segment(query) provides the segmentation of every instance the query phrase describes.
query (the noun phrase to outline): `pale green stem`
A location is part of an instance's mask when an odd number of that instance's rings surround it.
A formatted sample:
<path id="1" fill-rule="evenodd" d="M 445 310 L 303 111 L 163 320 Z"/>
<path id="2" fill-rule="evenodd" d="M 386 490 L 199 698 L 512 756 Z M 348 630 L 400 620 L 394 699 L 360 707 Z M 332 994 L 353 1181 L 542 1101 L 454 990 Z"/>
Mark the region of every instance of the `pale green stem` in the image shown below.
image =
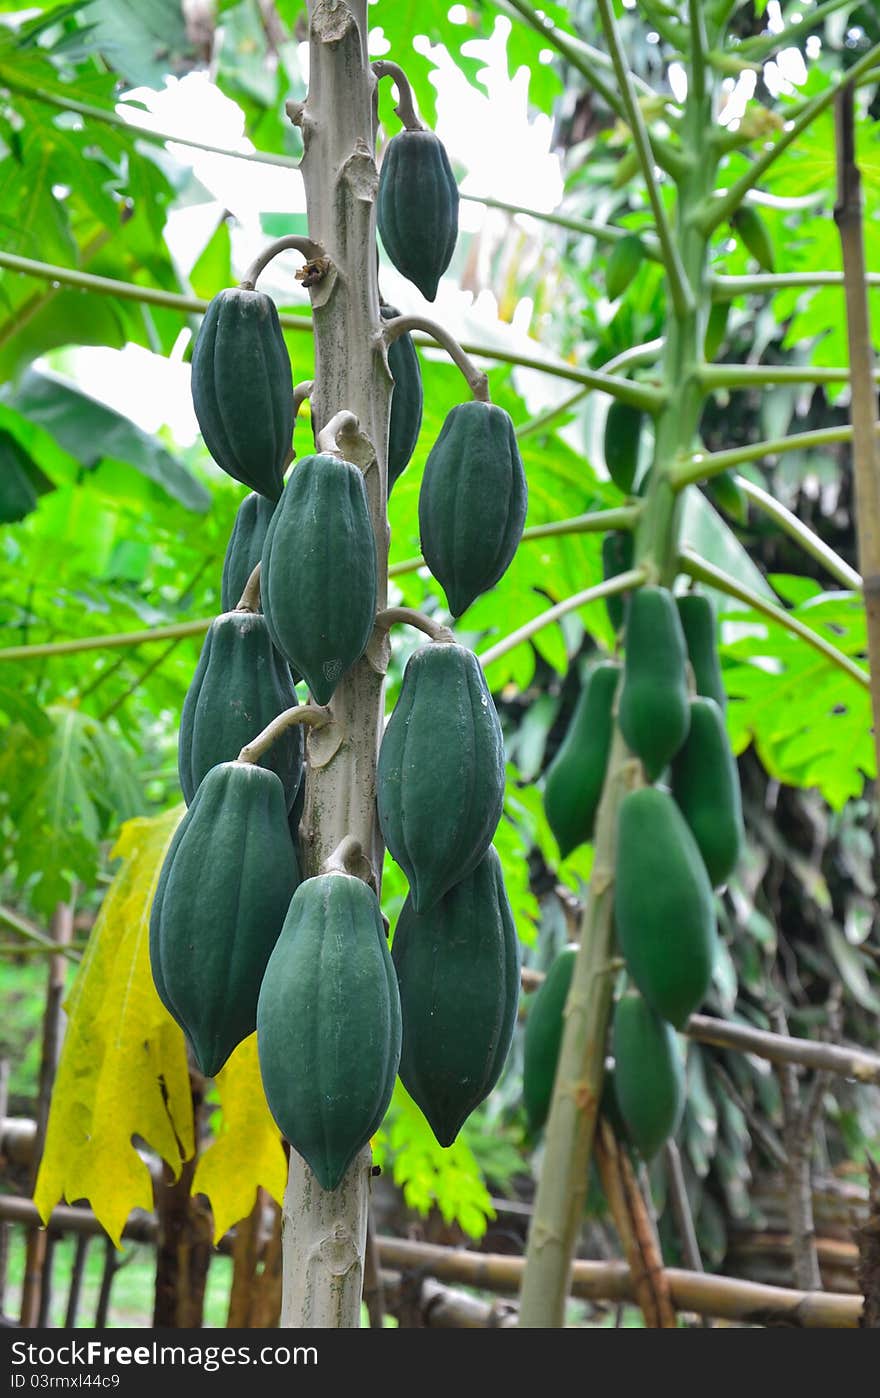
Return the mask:
<path id="1" fill-rule="evenodd" d="M 744 200 L 746 195 L 759 181 L 769 168 L 798 136 L 824 111 L 832 104 L 843 87 L 855 81 L 875 64 L 880 56 L 880 45 L 876 45 L 822 93 L 809 102 L 797 118 L 789 124 L 770 147 L 750 165 L 747 171 L 719 198 L 712 200 L 697 219 L 697 225 L 706 237 L 728 220 Z M 600 0 L 600 4 L 607 4 L 609 0 Z"/>
<path id="2" fill-rule="evenodd" d="M 679 557 L 679 569 L 689 576 L 741 602 L 799 637 L 868 690 L 870 686 L 868 673 L 857 663 L 781 607 L 760 596 L 720 569 L 702 559 L 689 550 L 683 550 Z"/>
<path id="3" fill-rule="evenodd" d="M 615 243 L 632 234 L 632 230 L 612 225 L 602 224 L 580 218 L 571 217 L 555 212 L 541 212 L 528 207 L 509 203 L 489 196 L 472 195 L 460 193 L 461 200 L 469 201 L 512 214 L 520 214 L 594 238 L 598 242 Z M 650 231 L 640 230 L 639 234 L 647 256 L 654 260 L 660 260 L 659 246 Z"/>
<path id="4" fill-rule="evenodd" d="M 772 34 L 766 35 L 755 35 L 743 40 L 736 53 L 753 60 L 766 60 L 774 53 L 783 48 L 795 45 L 798 39 L 811 33 L 830 15 L 851 4 L 851 0 L 828 0 L 811 11 L 801 19 Z"/>
<path id="5" fill-rule="evenodd" d="M 785 289 L 796 288 L 810 289 L 828 287 L 844 288 L 843 272 L 819 271 L 806 271 L 791 273 L 766 273 L 738 276 L 716 276 L 711 279 L 712 301 L 729 301 L 740 295 L 755 294 L 774 294 Z M 866 279 L 869 285 L 880 286 L 880 273 L 868 273 Z"/>
<path id="6" fill-rule="evenodd" d="M 590 603 L 612 596 L 639 586 L 646 580 L 646 569 L 635 568 L 605 580 L 601 583 L 569 597 L 538 615 L 476 657 L 484 669 L 549 625 L 553 624 L 564 616 Z"/>
<path id="7" fill-rule="evenodd" d="M 27 660 L 51 656 L 80 653 L 91 650 L 137 646 L 162 640 L 202 634 L 208 630 L 215 618 L 207 617 L 138 632 L 102 635 L 78 638 L 66 641 L 19 646 L 0 649 L 0 662 Z"/>
<path id="8" fill-rule="evenodd" d="M 706 73 L 708 44 L 705 27 L 704 0 L 688 0 L 690 39 L 691 43 L 690 56 L 689 81 L 693 86 L 694 96 L 700 100 L 704 99 L 706 91 Z"/>
<path id="9" fill-rule="evenodd" d="M 207 300 L 159 290 L 28 259 L 0 251 L 0 266 L 24 275 L 81 288 L 88 291 L 187 312 L 204 313 L 209 304 Z M 460 347 L 465 353 L 540 371 L 562 379 L 580 383 L 590 389 L 598 389 L 646 411 L 655 412 L 663 405 L 664 395 L 657 389 L 601 373 L 546 361 L 485 345 L 467 343 Z M 314 329 L 311 317 L 280 314 L 280 323 L 284 328 L 301 332 L 310 332 Z M 434 343 L 433 337 L 414 334 L 414 341 L 421 345 Z"/>
<path id="10" fill-rule="evenodd" d="M 0 921 L 14 930 L 31 945 L 44 951 L 56 950 L 71 959 L 77 961 L 81 959 L 79 953 L 71 946 L 67 944 L 56 944 L 49 935 L 33 925 L 14 911 L 0 904 Z"/>
<path id="11" fill-rule="evenodd" d="M 850 374 L 849 367 L 840 367 L 785 365 L 722 365 L 704 365 L 699 372 L 700 383 L 709 392 L 721 389 L 747 388 L 785 384 L 828 384 L 848 381 Z M 873 371 L 875 380 L 880 379 L 880 369 Z"/>
<path id="12" fill-rule="evenodd" d="M 625 368 L 630 368 L 653 363 L 662 352 L 665 341 L 659 338 L 624 350 L 601 366 L 601 372 L 608 374 L 616 373 Z M 516 428 L 515 435 L 520 439 L 543 428 L 583 400 L 590 390 L 578 389 L 575 393 L 539 413 Z"/>
<path id="13" fill-rule="evenodd" d="M 744 477 L 735 477 L 735 483 L 754 505 L 770 518 L 807 553 L 823 565 L 829 573 L 847 588 L 859 592 L 862 587 L 862 579 L 859 573 L 848 564 L 823 540 L 794 514 L 761 487 Z"/>
<path id="14" fill-rule="evenodd" d="M 667 275 L 671 300 L 677 316 L 684 316 L 693 304 L 693 296 L 671 228 L 655 172 L 656 159 L 642 114 L 633 87 L 630 70 L 624 54 L 611 0 L 598 0 L 599 12 L 625 108 L 653 213 L 655 226 Z"/>
<path id="15" fill-rule="evenodd" d="M 852 442 L 852 426 L 847 424 L 836 427 L 795 433 L 782 438 L 764 440 L 737 448 L 694 456 L 676 465 L 669 474 L 674 489 L 680 489 L 689 484 L 709 479 L 731 468 L 790 452 L 802 450 L 807 451 L 823 446 Z M 880 421 L 875 429 L 880 435 Z"/>
<path id="16" fill-rule="evenodd" d="M 205 152 L 262 164 L 278 166 L 289 169 L 298 169 L 299 158 L 260 152 L 241 152 L 165 131 L 151 129 L 128 120 L 116 110 L 97 107 L 12 79 L 4 71 L 0 87 L 62 110 L 78 114 L 89 119 L 122 129 L 136 137 L 162 145 L 172 143 Z M 140 109 L 123 105 L 123 111 L 130 111 L 135 118 L 149 115 Z"/>
<path id="17" fill-rule="evenodd" d="M 642 509 L 641 503 L 588 513 L 579 516 L 528 527 L 524 531 L 520 542 L 528 542 L 545 538 L 611 530 L 634 529 Z M 416 571 L 425 565 L 424 557 L 418 556 L 389 566 L 389 577 L 401 576 Z"/>

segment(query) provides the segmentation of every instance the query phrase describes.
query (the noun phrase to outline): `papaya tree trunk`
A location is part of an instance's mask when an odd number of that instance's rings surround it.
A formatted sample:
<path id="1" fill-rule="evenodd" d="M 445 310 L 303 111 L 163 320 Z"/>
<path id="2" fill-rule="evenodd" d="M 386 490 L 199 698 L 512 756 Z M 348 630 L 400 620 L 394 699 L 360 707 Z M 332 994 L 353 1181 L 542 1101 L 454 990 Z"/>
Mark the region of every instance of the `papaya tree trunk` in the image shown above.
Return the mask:
<path id="1" fill-rule="evenodd" d="M 289 115 L 302 131 L 304 150 L 302 165 L 310 237 L 324 247 L 330 270 L 311 288 L 315 349 L 315 378 L 311 401 L 314 434 L 344 409 L 358 417 L 359 435 L 345 438 L 345 456 L 363 469 L 376 543 L 379 610 L 386 605 L 388 540 L 386 456 L 391 380 L 380 332 L 375 205 L 379 182 L 375 158 L 374 77 L 367 58 L 367 0 L 309 0 L 309 92 L 304 104 L 289 107 Z M 376 762 L 384 703 L 385 641 L 369 650 L 337 686 L 330 706 L 331 724 L 309 733 L 307 795 L 301 830 L 304 875 L 313 876 L 346 837 L 355 839 L 372 864 L 372 883 L 380 891 L 382 846 L 375 813 Z M 368 1146 L 361 1151 L 338 1189 L 326 1194 L 300 1156 L 291 1150 L 289 1183 L 284 1208 L 282 1326 L 348 1328 L 359 1326 L 364 1263 L 371 1154 Z"/>

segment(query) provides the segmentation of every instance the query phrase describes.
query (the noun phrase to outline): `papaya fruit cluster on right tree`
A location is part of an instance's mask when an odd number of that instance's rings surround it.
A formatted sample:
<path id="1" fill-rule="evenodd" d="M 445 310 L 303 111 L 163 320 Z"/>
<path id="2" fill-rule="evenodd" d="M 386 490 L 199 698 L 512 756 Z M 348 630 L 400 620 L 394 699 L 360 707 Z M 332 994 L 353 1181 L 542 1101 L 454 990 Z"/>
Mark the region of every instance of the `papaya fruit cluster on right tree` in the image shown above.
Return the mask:
<path id="1" fill-rule="evenodd" d="M 684 1103 L 682 1063 L 674 1031 L 682 1030 L 709 990 L 717 944 L 714 891 L 728 880 L 742 852 L 743 828 L 739 779 L 724 721 L 725 693 L 717 654 L 715 620 L 709 599 L 696 591 L 677 597 L 664 587 L 643 585 L 626 602 L 623 671 L 613 662 L 600 662 L 589 673 L 563 741 L 545 776 L 545 811 L 563 857 L 591 838 L 608 762 L 615 716 L 628 749 L 640 764 L 645 782 L 624 794 L 618 808 L 614 886 L 614 926 L 630 986 L 615 1005 L 611 1037 L 615 1102 L 631 1142 L 648 1159 L 676 1129 Z M 531 1005 L 525 1037 L 524 1100 L 531 1129 L 538 1130 L 547 1116 L 562 1035 L 562 1016 L 574 965 L 574 951 L 569 947 L 555 960 Z M 607 576 L 632 565 L 631 537 L 608 535 L 603 552 Z M 616 539 L 630 544 L 621 558 Z M 618 626 L 624 618 L 616 610 L 611 618 Z"/>

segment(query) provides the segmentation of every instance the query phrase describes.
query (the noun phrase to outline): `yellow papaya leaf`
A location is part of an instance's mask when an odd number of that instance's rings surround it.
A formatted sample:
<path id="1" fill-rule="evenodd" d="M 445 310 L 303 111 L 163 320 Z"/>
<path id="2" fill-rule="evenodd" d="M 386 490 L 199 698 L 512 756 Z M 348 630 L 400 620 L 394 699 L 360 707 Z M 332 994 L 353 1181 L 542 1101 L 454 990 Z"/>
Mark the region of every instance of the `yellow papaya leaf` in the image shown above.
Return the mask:
<path id="1" fill-rule="evenodd" d="M 157 817 L 132 819 L 124 824 L 111 856 L 124 860 L 107 891 L 66 1004 L 68 1023 L 51 1102 L 45 1149 L 33 1198 L 44 1222 L 62 1196 L 70 1202 L 85 1198 L 116 1245 L 132 1208 L 153 1208 L 150 1173 L 131 1140 L 136 1135 L 149 1143 L 177 1175 L 194 1150 L 192 1107 L 184 1036 L 158 999 L 149 964 L 149 915 L 165 852 L 184 811 L 181 805 Z"/>
<path id="2" fill-rule="evenodd" d="M 283 1201 L 287 1175 L 287 1164 L 279 1131 L 269 1111 L 262 1085 L 257 1055 L 256 1034 L 252 1034 L 238 1046 L 216 1079 L 222 1110 L 222 1117 L 218 1135 L 199 1158 L 192 1185 L 192 1194 L 201 1193 L 209 1197 L 213 1214 L 215 1245 L 233 1224 L 248 1216 L 254 1206 L 258 1185 L 262 1185 L 280 1205 Z"/>

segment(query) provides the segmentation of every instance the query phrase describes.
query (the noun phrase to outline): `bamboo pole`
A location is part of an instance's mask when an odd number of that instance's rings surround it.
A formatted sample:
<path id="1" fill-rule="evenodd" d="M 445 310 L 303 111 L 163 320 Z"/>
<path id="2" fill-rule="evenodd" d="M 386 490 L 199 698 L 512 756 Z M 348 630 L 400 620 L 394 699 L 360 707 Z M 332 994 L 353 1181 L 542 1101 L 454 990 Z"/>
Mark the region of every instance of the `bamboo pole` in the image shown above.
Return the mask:
<path id="1" fill-rule="evenodd" d="M 838 97 L 835 111 L 837 143 L 837 197 L 834 212 L 843 257 L 847 332 L 849 348 L 855 517 L 859 564 L 865 601 L 875 755 L 880 772 L 880 461 L 874 427 L 877 416 L 877 397 L 873 369 L 875 361 L 867 296 L 861 182 L 855 143 L 854 96 L 851 84 Z"/>

